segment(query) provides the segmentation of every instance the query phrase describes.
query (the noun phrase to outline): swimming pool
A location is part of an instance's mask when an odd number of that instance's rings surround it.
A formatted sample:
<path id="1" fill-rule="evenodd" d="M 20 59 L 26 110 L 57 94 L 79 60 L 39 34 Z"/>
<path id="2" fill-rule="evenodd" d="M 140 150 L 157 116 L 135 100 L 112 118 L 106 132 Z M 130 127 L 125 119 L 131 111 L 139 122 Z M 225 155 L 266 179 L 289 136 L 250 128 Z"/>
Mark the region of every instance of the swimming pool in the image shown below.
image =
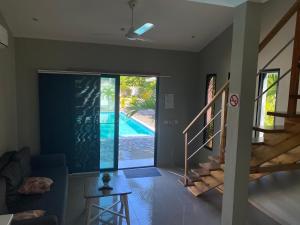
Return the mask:
<path id="1" fill-rule="evenodd" d="M 150 136 L 154 137 L 154 131 L 151 130 L 145 126 L 141 123 L 134 119 L 126 116 L 124 113 L 120 112 L 119 119 L 119 137 L 123 137 L 144 136 Z M 106 139 L 113 138 L 114 138 L 114 129 L 115 114 L 112 112 L 101 112 L 100 115 L 100 138 Z"/>

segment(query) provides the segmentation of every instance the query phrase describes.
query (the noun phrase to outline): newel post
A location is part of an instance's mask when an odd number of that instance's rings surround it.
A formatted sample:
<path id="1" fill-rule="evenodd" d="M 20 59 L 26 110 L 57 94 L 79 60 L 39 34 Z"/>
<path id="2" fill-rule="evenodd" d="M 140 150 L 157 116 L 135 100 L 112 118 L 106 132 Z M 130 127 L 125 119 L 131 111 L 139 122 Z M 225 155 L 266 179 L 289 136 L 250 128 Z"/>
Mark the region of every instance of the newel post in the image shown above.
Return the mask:
<path id="1" fill-rule="evenodd" d="M 185 155 L 184 159 L 185 161 L 184 176 L 184 182 L 185 186 L 188 186 L 188 136 L 187 131 L 184 135 L 185 139 Z"/>
<path id="2" fill-rule="evenodd" d="M 299 70 L 300 52 L 300 8 L 298 8 L 297 14 L 296 25 L 293 54 L 292 65 L 290 80 L 289 98 L 288 105 L 288 114 L 293 115 L 295 115 L 297 110 L 297 104 L 298 98 L 299 92 L 298 94 L 299 82 L 299 76 L 300 68 Z"/>
<path id="3" fill-rule="evenodd" d="M 228 92 L 228 87 L 223 91 L 222 96 L 222 100 L 221 111 L 222 109 L 221 118 L 221 131 L 220 138 L 221 136 L 220 143 L 220 152 L 219 154 L 220 164 L 223 164 L 225 161 L 225 156 L 226 138 L 226 130 L 227 112 Z"/>

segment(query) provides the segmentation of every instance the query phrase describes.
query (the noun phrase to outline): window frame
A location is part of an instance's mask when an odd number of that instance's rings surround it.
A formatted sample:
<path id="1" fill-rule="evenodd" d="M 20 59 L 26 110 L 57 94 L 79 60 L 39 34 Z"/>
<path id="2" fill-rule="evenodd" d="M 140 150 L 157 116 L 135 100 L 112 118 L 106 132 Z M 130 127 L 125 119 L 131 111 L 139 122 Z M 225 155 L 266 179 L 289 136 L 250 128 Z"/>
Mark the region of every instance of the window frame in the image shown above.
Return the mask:
<path id="1" fill-rule="evenodd" d="M 261 71 L 259 76 L 258 83 L 257 92 L 257 96 L 259 96 L 263 91 L 263 83 L 265 78 L 268 73 L 277 73 L 278 75 L 278 79 L 280 79 L 280 70 L 279 68 L 276 68 L 272 69 L 268 69 Z M 261 103 L 262 98 L 260 98 L 257 103 L 256 115 L 256 119 L 255 121 L 256 125 L 260 125 L 261 115 L 262 101 Z M 275 110 L 276 112 L 278 101 L 277 103 L 278 97 L 279 83 L 277 83 L 276 86 L 276 95 Z M 276 122 L 275 117 L 274 122 L 274 123 Z"/>

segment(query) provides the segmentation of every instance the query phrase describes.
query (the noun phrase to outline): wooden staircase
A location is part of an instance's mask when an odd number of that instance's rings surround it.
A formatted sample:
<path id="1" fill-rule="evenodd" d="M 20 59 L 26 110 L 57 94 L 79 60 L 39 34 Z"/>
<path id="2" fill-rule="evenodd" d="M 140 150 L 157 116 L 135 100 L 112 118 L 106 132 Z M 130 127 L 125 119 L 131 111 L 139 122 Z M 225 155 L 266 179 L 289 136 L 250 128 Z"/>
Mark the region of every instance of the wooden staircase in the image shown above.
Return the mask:
<path id="1" fill-rule="evenodd" d="M 284 130 L 279 134 L 277 127 L 272 134 L 271 129 L 267 129 L 267 133 L 265 133 L 265 141 L 257 147 L 257 143 L 253 143 L 252 155 L 249 181 L 254 181 L 273 172 L 293 170 L 300 169 L 300 164 L 297 163 L 300 161 L 300 119 L 290 119 L 288 122 Z M 218 157 L 209 157 L 208 162 L 199 165 L 199 170 L 208 171 L 210 172 L 200 174 L 193 170 L 193 179 L 188 179 L 191 181 L 187 188 L 193 195 L 198 196 L 212 189 L 216 189 L 222 192 L 223 191 L 224 175 L 224 164 L 220 163 Z"/>
<path id="2" fill-rule="evenodd" d="M 290 86 L 287 112 L 267 112 L 269 116 L 284 118 L 284 126 L 273 126 L 271 127 L 253 126 L 253 133 L 263 133 L 263 137 L 256 137 L 252 139 L 252 148 L 249 175 L 249 182 L 257 180 L 271 173 L 281 171 L 287 171 L 300 169 L 300 114 L 296 114 L 297 100 L 300 98 L 298 93 L 299 81 L 300 41 L 300 1 L 297 1 L 278 23 L 262 42 L 259 47 L 259 53 L 268 44 L 295 13 L 297 14 L 296 31 L 294 41 L 294 51 L 292 63 L 292 68 L 282 75 L 271 87 L 280 82 L 287 74 L 291 74 Z M 229 87 L 229 81 L 227 81 L 214 97 L 193 120 L 186 128 L 183 133 L 185 137 L 185 173 L 181 180 L 180 180 L 194 196 L 198 196 L 211 190 L 216 189 L 222 193 L 224 189 L 225 150 L 226 144 L 226 128 L 227 106 Z M 199 132 L 191 138 L 189 137 L 190 131 L 195 124 L 198 125 L 199 118 L 207 112 L 220 97 L 222 97 L 221 109 L 217 114 L 221 115 L 220 124 L 221 129 L 213 135 L 209 141 L 213 139 L 219 134 L 220 138 L 219 155 L 209 156 L 207 162 L 199 164 L 198 168 L 189 169 L 189 161 L 200 151 L 205 148 L 205 143 L 195 151 L 191 153 L 189 149 L 190 144 L 207 128 L 208 124 L 214 122 L 215 117 Z M 268 64 L 275 60 L 277 56 L 285 50 L 292 42 L 291 40 L 287 45 L 284 46 Z M 270 90 L 270 86 L 255 99 L 257 103 L 260 98 Z M 267 69 L 266 65 L 263 69 Z"/>

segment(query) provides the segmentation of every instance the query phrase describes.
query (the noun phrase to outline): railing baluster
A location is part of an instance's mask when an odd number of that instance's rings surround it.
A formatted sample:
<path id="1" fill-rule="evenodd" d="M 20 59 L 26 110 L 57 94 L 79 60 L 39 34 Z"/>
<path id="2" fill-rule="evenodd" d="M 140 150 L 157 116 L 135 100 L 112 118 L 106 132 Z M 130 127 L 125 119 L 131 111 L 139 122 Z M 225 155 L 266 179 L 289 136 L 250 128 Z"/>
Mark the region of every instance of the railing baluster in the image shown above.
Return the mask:
<path id="1" fill-rule="evenodd" d="M 184 177 L 184 182 L 185 186 L 188 186 L 188 135 L 187 133 L 183 134 L 185 135 L 185 162 Z"/>
<path id="2" fill-rule="evenodd" d="M 222 109 L 207 123 L 192 139 L 188 142 L 188 146 L 189 145 L 204 131 L 213 121 L 214 123 L 214 121 L 219 115 L 220 113 L 221 115 Z"/>
<path id="3" fill-rule="evenodd" d="M 225 155 L 226 139 L 226 126 L 227 114 L 227 110 L 228 92 L 228 87 L 227 89 L 223 91 L 222 98 L 222 106 L 221 123 L 221 127 L 220 144 L 220 151 L 219 155 L 220 163 L 224 163 L 225 159 Z"/>

